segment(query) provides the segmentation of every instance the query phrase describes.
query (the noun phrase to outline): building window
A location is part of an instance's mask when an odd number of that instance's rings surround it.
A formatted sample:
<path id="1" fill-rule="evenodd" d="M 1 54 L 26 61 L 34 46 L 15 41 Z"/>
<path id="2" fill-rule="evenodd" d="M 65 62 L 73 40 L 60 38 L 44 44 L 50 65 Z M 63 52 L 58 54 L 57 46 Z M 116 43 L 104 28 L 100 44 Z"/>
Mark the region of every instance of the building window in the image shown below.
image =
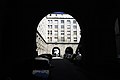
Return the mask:
<path id="1" fill-rule="evenodd" d="M 55 25 L 55 29 L 58 29 L 58 25 Z"/>
<path id="2" fill-rule="evenodd" d="M 71 24 L 70 20 L 67 20 L 67 24 Z"/>
<path id="3" fill-rule="evenodd" d="M 67 39 L 71 39 L 71 37 L 67 37 Z"/>
<path id="4" fill-rule="evenodd" d="M 71 32 L 69 29 L 67 32 Z"/>
<path id="5" fill-rule="evenodd" d="M 54 37 L 54 41 L 57 42 L 58 41 L 58 37 Z"/>
<path id="6" fill-rule="evenodd" d="M 58 37 L 53 37 L 56 39 L 58 39 Z"/>
<path id="7" fill-rule="evenodd" d="M 48 25 L 48 29 L 52 29 L 52 25 Z"/>
<path id="8" fill-rule="evenodd" d="M 56 21 L 53 23 L 58 24 L 58 20 L 54 20 Z"/>
<path id="9" fill-rule="evenodd" d="M 76 20 L 73 20 L 73 24 L 76 24 Z"/>
<path id="10" fill-rule="evenodd" d="M 52 42 L 52 37 L 50 37 L 50 41 Z"/>
<path id="11" fill-rule="evenodd" d="M 67 25 L 67 29 L 70 29 L 72 27 L 69 25 Z"/>
<path id="12" fill-rule="evenodd" d="M 61 23 L 64 23 L 64 20 L 61 20 Z"/>
<path id="13" fill-rule="evenodd" d="M 74 37 L 74 42 L 77 42 L 77 37 Z"/>
<path id="14" fill-rule="evenodd" d="M 61 30 L 61 32 L 64 32 L 64 30 Z"/>
<path id="15" fill-rule="evenodd" d="M 58 30 L 53 31 L 56 33 L 58 33 Z"/>
<path id="16" fill-rule="evenodd" d="M 52 35 L 52 30 L 48 30 L 48 35 Z"/>
<path id="17" fill-rule="evenodd" d="M 50 37 L 48 37 L 48 42 L 50 42 Z"/>
<path id="18" fill-rule="evenodd" d="M 65 42 L 63 41 L 65 41 L 65 37 L 61 37 L 61 41 Z"/>
<path id="19" fill-rule="evenodd" d="M 66 35 L 70 36 L 72 34 L 69 33 Z"/>
<path id="20" fill-rule="evenodd" d="M 61 33 L 61 35 L 64 35 L 64 33 Z"/>
<path id="21" fill-rule="evenodd" d="M 48 34 L 49 36 L 50 32 L 48 29 Z"/>
<path id="22" fill-rule="evenodd" d="M 61 35 L 64 35 L 64 30 L 61 30 Z"/>
<path id="23" fill-rule="evenodd" d="M 58 37 L 55 37 L 55 39 L 58 39 Z"/>
<path id="24" fill-rule="evenodd" d="M 61 25 L 61 29 L 64 29 L 64 25 Z"/>
<path id="25" fill-rule="evenodd" d="M 67 37 L 67 41 L 70 42 L 71 41 L 71 37 Z"/>
<path id="26" fill-rule="evenodd" d="M 47 37 L 48 39 L 49 41 L 49 37 Z"/>
<path id="27" fill-rule="evenodd" d="M 71 35 L 71 31 L 67 31 L 67 35 Z"/>
<path id="28" fill-rule="evenodd" d="M 52 20 L 48 20 L 48 24 L 52 24 Z"/>
<path id="29" fill-rule="evenodd" d="M 73 25 L 73 29 L 77 29 L 77 25 Z"/>
<path id="30" fill-rule="evenodd" d="M 73 31 L 73 35 L 77 35 L 77 31 Z"/>
<path id="31" fill-rule="evenodd" d="M 52 29 L 50 32 L 51 36 L 52 34 Z"/>
<path id="32" fill-rule="evenodd" d="M 58 30 L 55 30 L 54 33 L 56 35 L 58 35 Z"/>

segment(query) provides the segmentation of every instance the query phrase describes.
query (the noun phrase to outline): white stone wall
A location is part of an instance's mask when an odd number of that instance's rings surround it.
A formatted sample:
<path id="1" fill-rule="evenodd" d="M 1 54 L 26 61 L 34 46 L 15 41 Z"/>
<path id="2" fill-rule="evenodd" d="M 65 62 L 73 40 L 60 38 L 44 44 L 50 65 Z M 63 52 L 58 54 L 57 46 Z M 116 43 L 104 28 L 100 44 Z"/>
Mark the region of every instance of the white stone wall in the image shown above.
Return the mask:
<path id="1" fill-rule="evenodd" d="M 38 34 L 37 32 L 36 35 L 37 36 L 36 39 L 36 43 L 37 49 L 36 50 L 38 53 L 38 55 L 43 54 L 48 52 L 46 51 L 47 45 L 43 40 Z"/>
<path id="2" fill-rule="evenodd" d="M 41 35 L 44 39 L 46 42 L 47 36 L 47 31 L 46 33 L 47 28 L 47 24 L 46 17 L 44 17 L 40 22 L 38 25 L 37 30 Z"/>
<path id="3" fill-rule="evenodd" d="M 46 53 L 51 54 L 52 54 L 52 51 L 54 47 L 58 47 L 60 49 L 60 53 L 62 57 L 65 53 L 65 51 L 67 47 L 71 47 L 73 50 L 73 52 L 74 54 L 78 46 L 78 44 L 46 44 L 40 36 L 36 33 L 37 37 L 36 38 L 36 43 L 37 47 L 36 51 L 38 52 L 38 55 Z"/>
<path id="4" fill-rule="evenodd" d="M 60 53 L 62 57 L 65 53 L 65 51 L 67 47 L 71 47 L 73 50 L 73 52 L 74 54 L 78 46 L 78 44 L 47 44 L 47 49 L 49 50 L 47 50 L 49 54 L 52 54 L 52 50 L 54 47 L 58 47 L 60 49 Z"/>

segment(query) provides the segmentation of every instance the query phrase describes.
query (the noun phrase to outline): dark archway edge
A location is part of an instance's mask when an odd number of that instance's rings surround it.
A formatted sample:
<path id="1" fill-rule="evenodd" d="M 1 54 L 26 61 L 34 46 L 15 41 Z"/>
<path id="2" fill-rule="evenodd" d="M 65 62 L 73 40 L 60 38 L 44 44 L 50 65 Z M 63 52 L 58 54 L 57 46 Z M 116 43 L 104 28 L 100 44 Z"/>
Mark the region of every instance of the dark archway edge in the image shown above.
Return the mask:
<path id="1" fill-rule="evenodd" d="M 54 47 L 52 50 L 52 55 L 54 55 L 54 49 L 58 49 L 59 51 L 59 57 L 60 55 L 60 48 L 58 47 Z"/>
<path id="2" fill-rule="evenodd" d="M 120 19 L 119 12 L 119 6 L 120 8 L 119 2 L 115 1 L 107 1 L 101 2 L 97 1 L 95 2 L 90 0 L 90 1 L 85 0 L 77 2 L 74 2 L 69 0 L 69 4 L 67 1 L 45 1 L 47 0 L 39 2 L 37 1 L 32 2 L 30 1 L 20 1 L 22 2 L 16 1 L 15 2 L 4 0 L 2 6 L 3 10 L 1 18 L 2 18 L 2 26 L 3 24 L 2 31 L 2 59 L 1 57 L 3 66 L 2 70 L 5 70 L 8 72 L 6 73 L 3 71 L 3 76 L 12 76 L 16 80 L 28 79 L 28 77 L 30 78 L 32 67 L 32 61 L 35 51 L 36 47 L 35 42 L 36 37 L 35 35 L 37 26 L 39 22 L 43 17 L 52 12 L 57 11 L 62 11 L 71 15 L 75 18 L 81 27 L 82 34 L 81 32 L 82 38 L 80 44 L 82 44 L 82 49 L 86 52 L 82 54 L 84 58 L 83 63 L 87 64 L 89 68 L 93 64 L 99 65 L 103 65 L 101 66 L 106 69 L 105 66 L 109 64 L 116 68 L 119 66 L 115 66 L 116 49 L 115 44 L 114 23 L 117 17 Z M 21 73 L 24 71 L 23 75 Z"/>

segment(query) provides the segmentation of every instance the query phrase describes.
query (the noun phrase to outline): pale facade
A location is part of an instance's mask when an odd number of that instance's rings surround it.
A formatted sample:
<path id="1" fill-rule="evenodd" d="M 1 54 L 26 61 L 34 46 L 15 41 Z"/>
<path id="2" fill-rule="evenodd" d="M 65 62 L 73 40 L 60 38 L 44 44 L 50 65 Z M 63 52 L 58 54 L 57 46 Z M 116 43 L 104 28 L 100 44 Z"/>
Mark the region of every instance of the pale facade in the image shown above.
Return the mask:
<path id="1" fill-rule="evenodd" d="M 47 50 L 47 45 L 43 38 L 41 38 L 43 37 L 39 35 L 41 34 L 36 33 L 36 43 L 37 49 L 36 50 L 38 53 L 39 56 L 41 53 L 47 53 L 46 48 Z"/>
<path id="2" fill-rule="evenodd" d="M 78 23 L 73 17 L 68 14 L 56 12 L 54 13 L 49 14 L 42 19 L 39 24 L 37 30 L 41 35 L 46 42 L 47 48 L 46 52 L 51 54 L 52 52 L 52 48 L 56 47 L 60 48 L 60 52 L 62 56 L 65 52 L 65 49 L 68 47 L 72 47 L 73 49 L 73 51 L 74 53 L 77 47 L 81 37 L 80 32 L 80 27 Z"/>

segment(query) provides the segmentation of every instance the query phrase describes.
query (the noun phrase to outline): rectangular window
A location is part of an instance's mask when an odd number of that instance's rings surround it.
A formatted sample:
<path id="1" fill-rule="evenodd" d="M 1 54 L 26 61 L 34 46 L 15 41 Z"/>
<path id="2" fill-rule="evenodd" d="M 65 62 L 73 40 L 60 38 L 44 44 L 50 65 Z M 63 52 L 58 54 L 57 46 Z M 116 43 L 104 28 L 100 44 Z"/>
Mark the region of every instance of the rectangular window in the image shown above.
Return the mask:
<path id="1" fill-rule="evenodd" d="M 61 35 L 64 35 L 64 30 L 61 30 Z"/>
<path id="2" fill-rule="evenodd" d="M 52 29 L 50 32 L 51 36 L 52 34 Z"/>
<path id="3" fill-rule="evenodd" d="M 71 32 L 69 29 L 67 32 Z"/>
<path id="4" fill-rule="evenodd" d="M 54 33 L 56 35 L 58 35 L 58 30 L 55 30 Z"/>
<path id="5" fill-rule="evenodd" d="M 58 37 L 54 37 L 54 41 L 57 42 L 58 41 Z"/>
<path id="6" fill-rule="evenodd" d="M 61 25 L 61 29 L 64 29 L 64 25 Z"/>
<path id="7" fill-rule="evenodd" d="M 58 33 L 58 30 L 53 31 L 56 33 Z"/>
<path id="8" fill-rule="evenodd" d="M 48 38 L 49 40 L 49 37 Z"/>
<path id="9" fill-rule="evenodd" d="M 58 25 L 55 25 L 55 29 L 58 29 Z"/>
<path id="10" fill-rule="evenodd" d="M 73 20 L 73 24 L 76 24 L 76 20 Z"/>
<path id="11" fill-rule="evenodd" d="M 77 37 L 74 37 L 74 42 L 77 42 Z"/>
<path id="12" fill-rule="evenodd" d="M 67 41 L 70 42 L 71 41 L 71 37 L 67 37 Z"/>
<path id="13" fill-rule="evenodd" d="M 64 37 L 63 37 L 61 37 L 61 41 L 63 41 L 64 43 L 65 39 Z"/>
<path id="14" fill-rule="evenodd" d="M 48 24 L 51 24 L 52 22 L 52 20 L 48 20 Z"/>
<path id="15" fill-rule="evenodd" d="M 64 35 L 64 33 L 61 33 L 61 35 Z"/>
<path id="16" fill-rule="evenodd" d="M 73 31 L 73 35 L 77 35 L 77 31 Z"/>
<path id="17" fill-rule="evenodd" d="M 61 23 L 64 23 L 64 20 L 61 20 Z"/>
<path id="18" fill-rule="evenodd" d="M 71 39 L 71 37 L 67 37 L 67 39 Z"/>
<path id="19" fill-rule="evenodd" d="M 50 37 L 46 37 L 48 38 L 48 42 L 50 42 Z"/>
<path id="20" fill-rule="evenodd" d="M 71 31 L 67 31 L 67 35 L 71 35 Z"/>
<path id="21" fill-rule="evenodd" d="M 70 29 L 72 27 L 69 25 L 67 25 L 67 29 Z"/>
<path id="22" fill-rule="evenodd" d="M 66 35 L 70 36 L 72 34 L 69 33 Z"/>
<path id="23" fill-rule="evenodd" d="M 77 40 L 74 40 L 74 42 L 77 42 Z"/>
<path id="24" fill-rule="evenodd" d="M 57 24 L 58 24 L 58 20 L 55 20 L 54 23 Z"/>
<path id="25" fill-rule="evenodd" d="M 50 37 L 50 41 L 52 42 L 52 37 Z"/>
<path id="26" fill-rule="evenodd" d="M 48 29 L 52 29 L 52 25 L 48 25 Z"/>
<path id="27" fill-rule="evenodd" d="M 58 37 L 55 37 L 55 39 L 58 39 Z"/>
<path id="28" fill-rule="evenodd" d="M 73 25 L 73 29 L 77 29 L 77 25 Z"/>
<path id="29" fill-rule="evenodd" d="M 48 30 L 48 35 L 52 35 L 52 30 Z"/>
<path id="30" fill-rule="evenodd" d="M 61 32 L 64 32 L 64 30 L 61 30 Z"/>
<path id="31" fill-rule="evenodd" d="M 70 20 L 67 20 L 67 24 L 71 24 Z"/>
<path id="32" fill-rule="evenodd" d="M 48 34 L 49 36 L 50 32 L 48 29 Z"/>

